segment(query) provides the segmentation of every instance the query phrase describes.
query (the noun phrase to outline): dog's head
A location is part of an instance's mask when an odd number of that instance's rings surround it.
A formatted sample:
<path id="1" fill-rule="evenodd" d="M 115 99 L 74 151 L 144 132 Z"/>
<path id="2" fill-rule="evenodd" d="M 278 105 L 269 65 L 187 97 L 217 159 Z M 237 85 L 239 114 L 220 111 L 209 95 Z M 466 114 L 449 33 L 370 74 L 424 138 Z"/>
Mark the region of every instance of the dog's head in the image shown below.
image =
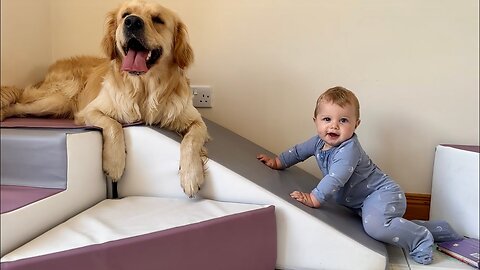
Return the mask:
<path id="1" fill-rule="evenodd" d="M 182 23 L 176 14 L 159 4 L 142 0 L 132 0 L 124 3 L 118 8 L 108 13 L 106 23 L 106 32 L 102 42 L 102 45 L 105 52 L 110 59 L 121 61 L 121 69 L 133 75 L 141 75 L 158 66 L 163 62 L 169 65 L 172 63 L 183 69 L 187 68 L 193 61 L 193 52 L 191 47 L 188 42 L 188 35 L 186 30 L 186 26 Z"/>

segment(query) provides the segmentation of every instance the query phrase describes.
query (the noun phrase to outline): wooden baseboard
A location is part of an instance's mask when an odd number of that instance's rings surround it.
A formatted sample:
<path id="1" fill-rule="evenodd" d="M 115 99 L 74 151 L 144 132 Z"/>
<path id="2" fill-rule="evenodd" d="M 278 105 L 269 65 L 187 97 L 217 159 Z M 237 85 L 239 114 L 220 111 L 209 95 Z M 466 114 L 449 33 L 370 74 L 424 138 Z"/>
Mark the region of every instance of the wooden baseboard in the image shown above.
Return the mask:
<path id="1" fill-rule="evenodd" d="M 430 208 L 431 196 L 432 195 L 428 194 L 406 193 L 407 207 L 406 212 L 403 217 L 406 219 L 411 220 L 415 219 L 422 220 L 429 220 L 429 214 Z"/>

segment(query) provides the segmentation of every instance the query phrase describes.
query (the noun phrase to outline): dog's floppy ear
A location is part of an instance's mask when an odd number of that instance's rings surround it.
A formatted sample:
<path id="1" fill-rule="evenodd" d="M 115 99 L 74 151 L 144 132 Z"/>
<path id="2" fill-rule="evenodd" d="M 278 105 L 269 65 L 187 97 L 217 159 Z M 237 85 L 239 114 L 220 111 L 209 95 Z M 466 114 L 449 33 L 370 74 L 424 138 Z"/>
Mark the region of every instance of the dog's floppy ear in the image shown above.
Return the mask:
<path id="1" fill-rule="evenodd" d="M 111 59 L 115 59 L 117 57 L 116 42 L 116 31 L 117 25 L 116 18 L 117 10 L 115 10 L 108 13 L 106 18 L 105 27 L 105 32 L 104 36 L 102 40 L 102 46 L 105 53 L 107 57 Z"/>
<path id="2" fill-rule="evenodd" d="M 176 28 L 174 39 L 173 50 L 174 61 L 178 64 L 179 67 L 183 69 L 187 67 L 193 63 L 194 56 L 193 51 L 188 41 L 188 35 L 186 27 L 184 23 L 178 21 Z"/>

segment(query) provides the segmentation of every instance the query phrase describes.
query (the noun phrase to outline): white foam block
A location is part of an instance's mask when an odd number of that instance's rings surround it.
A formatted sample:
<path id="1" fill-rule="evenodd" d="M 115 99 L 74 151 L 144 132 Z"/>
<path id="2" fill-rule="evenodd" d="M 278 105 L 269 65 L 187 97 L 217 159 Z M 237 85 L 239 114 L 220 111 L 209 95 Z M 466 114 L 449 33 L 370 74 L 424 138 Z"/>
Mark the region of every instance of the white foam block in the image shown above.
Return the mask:
<path id="1" fill-rule="evenodd" d="M 430 220 L 444 220 L 448 222 L 454 230 L 463 235 L 471 237 L 479 238 L 479 153 L 477 152 L 463 150 L 455 147 L 439 145 L 436 149 L 433 173 L 430 213 Z"/>
<path id="2" fill-rule="evenodd" d="M 67 135 L 67 158 L 68 162 L 67 179 L 67 189 L 64 191 L 44 199 L 7 213 L 2 214 L 0 219 L 1 241 L 1 256 L 5 254 L 74 215 L 94 205 L 106 197 L 106 182 L 102 167 L 102 140 L 101 133 L 97 131 L 90 131 L 88 132 L 76 133 Z"/>

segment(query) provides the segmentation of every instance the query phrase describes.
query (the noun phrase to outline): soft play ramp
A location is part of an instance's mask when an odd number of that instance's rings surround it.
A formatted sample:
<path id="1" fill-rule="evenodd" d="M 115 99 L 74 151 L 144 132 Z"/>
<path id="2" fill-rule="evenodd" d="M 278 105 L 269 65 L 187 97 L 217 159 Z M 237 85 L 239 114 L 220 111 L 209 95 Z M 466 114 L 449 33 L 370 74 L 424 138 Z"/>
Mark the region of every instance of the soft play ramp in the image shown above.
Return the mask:
<path id="1" fill-rule="evenodd" d="M 277 255 L 276 268 L 281 269 L 306 269 L 385 270 L 387 261 L 387 252 L 384 244 L 371 238 L 364 232 L 360 217 L 341 206 L 326 204 L 320 209 L 311 209 L 291 199 L 289 195 L 292 190 L 310 190 L 317 184 L 318 179 L 296 167 L 281 171 L 272 170 L 260 163 L 256 158 L 257 153 L 269 153 L 268 151 L 214 123 L 206 120 L 207 125 L 212 141 L 207 144 L 209 157 L 206 181 L 197 197 L 227 202 L 246 203 L 275 206 L 277 230 Z M 181 139 L 177 134 L 154 128 L 139 126 L 125 128 L 125 135 L 127 143 L 127 166 L 124 176 L 118 183 L 119 197 L 134 196 L 157 196 L 173 198 L 185 198 L 179 183 L 178 169 L 179 163 L 179 143 Z"/>

